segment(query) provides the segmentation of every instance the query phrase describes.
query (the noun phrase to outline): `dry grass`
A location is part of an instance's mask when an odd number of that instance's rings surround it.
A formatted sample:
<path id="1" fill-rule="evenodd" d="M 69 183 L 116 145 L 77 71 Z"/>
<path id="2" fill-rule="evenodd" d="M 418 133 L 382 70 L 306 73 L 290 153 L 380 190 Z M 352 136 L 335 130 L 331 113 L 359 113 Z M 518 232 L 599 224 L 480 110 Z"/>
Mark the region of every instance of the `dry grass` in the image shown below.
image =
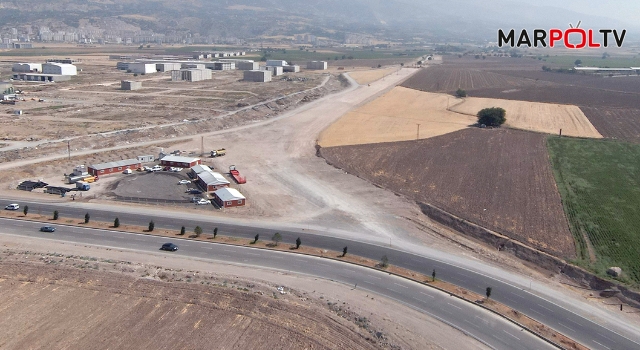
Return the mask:
<path id="1" fill-rule="evenodd" d="M 447 111 L 447 106 L 455 104 L 457 100 L 449 95 L 429 93 L 400 87 L 396 87 L 385 95 L 349 113 L 321 133 L 318 144 L 325 147 L 412 140 L 417 138 L 417 124 L 421 124 L 419 138 L 428 138 L 449 133 L 463 129 L 475 122 L 477 118 Z"/>
<path id="2" fill-rule="evenodd" d="M 380 69 L 369 70 L 355 71 L 348 73 L 357 83 L 361 85 L 365 85 L 378 80 L 390 74 L 395 73 L 399 69 L 396 67 L 392 68 Z"/>
<path id="3" fill-rule="evenodd" d="M 576 106 L 522 101 L 481 98 L 467 98 L 464 102 L 451 107 L 452 111 L 470 115 L 476 115 L 482 108 L 501 107 L 507 111 L 507 120 L 505 125 L 513 128 L 533 131 L 552 134 L 558 134 L 560 129 L 562 129 L 562 134 L 569 136 L 595 138 L 602 138 L 602 136 L 591 123 L 580 109 Z"/>

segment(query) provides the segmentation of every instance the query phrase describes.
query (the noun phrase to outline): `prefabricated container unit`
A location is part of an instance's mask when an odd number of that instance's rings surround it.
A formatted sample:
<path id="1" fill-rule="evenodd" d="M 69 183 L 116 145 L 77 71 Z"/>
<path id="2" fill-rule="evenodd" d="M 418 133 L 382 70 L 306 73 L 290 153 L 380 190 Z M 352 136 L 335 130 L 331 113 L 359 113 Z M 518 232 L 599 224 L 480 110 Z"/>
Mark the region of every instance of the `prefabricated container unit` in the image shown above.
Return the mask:
<path id="1" fill-rule="evenodd" d="M 300 66 L 298 65 L 287 65 L 289 66 L 284 66 L 283 69 L 284 72 L 291 72 L 296 73 L 300 72 Z"/>
<path id="2" fill-rule="evenodd" d="M 40 82 L 54 82 L 67 81 L 71 80 L 71 76 L 69 75 L 50 74 L 38 73 L 17 73 L 12 76 L 14 80 L 18 80 Z"/>
<path id="3" fill-rule="evenodd" d="M 284 71 L 282 66 L 265 66 L 264 69 L 271 72 L 272 76 L 278 76 L 283 75 Z"/>
<path id="4" fill-rule="evenodd" d="M 127 80 L 123 80 L 122 82 L 121 80 L 121 90 L 138 90 L 142 88 L 142 82 L 132 81 Z"/>
<path id="5" fill-rule="evenodd" d="M 326 70 L 328 67 L 328 65 L 326 61 L 311 61 L 307 63 L 307 69 L 316 70 Z"/>
<path id="6" fill-rule="evenodd" d="M 32 72 L 42 72 L 42 64 L 38 63 L 14 63 L 12 67 L 12 71 L 15 72 L 29 73 Z"/>
<path id="7" fill-rule="evenodd" d="M 143 155 L 141 156 L 137 156 L 137 160 L 143 163 L 155 162 L 155 156 L 153 155 Z"/>
<path id="8" fill-rule="evenodd" d="M 162 166 L 176 167 L 183 168 L 190 168 L 194 166 L 202 163 L 200 158 L 194 158 L 178 156 L 164 156 L 160 161 Z"/>
<path id="9" fill-rule="evenodd" d="M 212 79 L 212 71 L 208 69 L 182 69 L 178 71 L 172 71 L 172 81 L 186 81 L 193 82 Z"/>
<path id="10" fill-rule="evenodd" d="M 235 189 L 226 187 L 215 191 L 213 194 L 213 198 L 216 203 L 220 206 L 226 208 L 233 207 L 244 206 L 246 202 L 246 198 L 238 191 Z"/>
<path id="11" fill-rule="evenodd" d="M 250 61 L 241 61 L 243 62 L 238 62 L 237 61 L 236 66 L 239 70 L 244 70 L 242 71 L 249 70 L 259 70 L 259 64 L 258 62 Z"/>
<path id="12" fill-rule="evenodd" d="M 123 160 L 92 165 L 88 167 L 89 174 L 96 176 L 101 176 L 109 174 L 120 173 L 128 168 L 134 170 L 143 167 L 140 161 L 136 159 L 126 159 L 128 160 Z"/>
<path id="13" fill-rule="evenodd" d="M 225 187 L 229 186 L 230 182 L 224 178 L 221 174 L 214 172 L 210 171 L 206 171 L 198 174 L 198 182 L 202 187 L 206 189 L 207 192 L 212 192 Z"/>
<path id="14" fill-rule="evenodd" d="M 234 70 L 235 68 L 235 63 L 233 62 L 214 62 L 213 65 L 213 69 L 216 70 L 224 70 L 222 71 L 229 70 Z"/>
<path id="15" fill-rule="evenodd" d="M 129 65 L 133 63 L 131 62 L 119 62 L 116 64 L 116 68 L 120 70 L 125 70 L 125 71 L 129 69 Z"/>
<path id="16" fill-rule="evenodd" d="M 244 81 L 255 82 L 270 82 L 272 79 L 272 75 L 270 71 L 262 70 L 252 70 L 248 71 L 244 71 L 243 79 Z"/>
<path id="17" fill-rule="evenodd" d="M 72 76 L 77 74 L 77 68 L 74 64 L 56 63 L 46 63 L 42 65 L 42 74 L 67 75 Z"/>
<path id="18" fill-rule="evenodd" d="M 190 169 L 190 172 L 194 179 L 195 178 L 196 178 L 198 174 L 205 172 L 212 172 L 212 170 L 209 166 L 200 164 L 195 166 Z"/>
<path id="19" fill-rule="evenodd" d="M 287 61 L 283 60 L 267 60 L 266 65 L 267 66 L 277 66 L 282 67 L 288 65 Z"/>
<path id="20" fill-rule="evenodd" d="M 204 69 L 206 68 L 204 64 L 198 63 L 184 63 L 181 65 L 181 69 Z"/>
<path id="21" fill-rule="evenodd" d="M 159 72 L 164 72 L 176 70 L 180 70 L 182 68 L 182 64 L 180 63 L 172 62 L 168 62 L 166 63 L 156 63 L 156 70 Z"/>
<path id="22" fill-rule="evenodd" d="M 129 70 L 133 73 L 142 74 L 148 74 L 157 72 L 156 68 L 156 64 L 152 63 L 139 63 L 135 62 L 137 63 L 130 63 L 128 69 Z"/>

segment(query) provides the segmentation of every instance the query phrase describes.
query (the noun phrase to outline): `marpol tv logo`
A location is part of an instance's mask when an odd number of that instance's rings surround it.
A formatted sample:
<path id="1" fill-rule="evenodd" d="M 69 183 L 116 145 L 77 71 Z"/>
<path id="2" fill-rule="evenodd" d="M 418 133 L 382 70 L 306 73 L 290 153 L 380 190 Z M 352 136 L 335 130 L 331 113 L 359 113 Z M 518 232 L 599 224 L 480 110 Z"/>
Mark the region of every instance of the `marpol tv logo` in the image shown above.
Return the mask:
<path id="1" fill-rule="evenodd" d="M 565 30 L 555 29 L 543 30 L 545 29 L 536 29 L 530 34 L 526 29 L 522 29 L 518 37 L 516 39 L 516 32 L 513 28 L 506 33 L 501 29 L 498 30 L 498 47 L 508 46 L 513 47 L 549 47 L 553 48 L 562 45 L 566 48 L 571 49 L 575 49 L 608 47 L 614 44 L 618 47 L 622 47 L 626 33 L 626 29 L 619 31 L 615 29 L 602 29 L 596 30 L 579 28 L 581 21 L 579 21 L 575 28 L 569 23 L 570 28 Z"/>

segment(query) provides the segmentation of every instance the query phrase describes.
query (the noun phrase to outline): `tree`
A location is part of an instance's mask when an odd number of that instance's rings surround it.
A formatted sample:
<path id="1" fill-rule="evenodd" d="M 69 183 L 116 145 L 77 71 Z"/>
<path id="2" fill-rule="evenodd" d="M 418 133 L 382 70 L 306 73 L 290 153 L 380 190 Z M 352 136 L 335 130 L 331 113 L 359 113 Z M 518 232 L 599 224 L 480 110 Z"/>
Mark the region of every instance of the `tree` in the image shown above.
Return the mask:
<path id="1" fill-rule="evenodd" d="M 299 248 L 301 244 L 301 240 L 299 236 L 296 240 L 296 249 L 300 249 Z"/>
<path id="2" fill-rule="evenodd" d="M 456 97 L 461 98 L 467 97 L 467 92 L 464 90 L 460 88 L 456 91 Z"/>
<path id="3" fill-rule="evenodd" d="M 382 67 L 381 64 L 377 64 L 379 65 L 376 67 L 381 68 Z"/>
<path id="4" fill-rule="evenodd" d="M 578 59 L 574 62 L 575 66 L 580 66 L 582 63 L 583 62 L 579 59 Z"/>
<path id="5" fill-rule="evenodd" d="M 254 242 L 253 240 L 252 244 L 258 243 L 257 242 L 259 239 L 259 234 L 256 234 L 254 238 Z"/>
<path id="6" fill-rule="evenodd" d="M 24 216 L 27 216 L 29 208 L 26 204 L 23 209 L 23 212 Z"/>
<path id="7" fill-rule="evenodd" d="M 53 220 L 58 220 L 59 218 L 59 213 L 56 209 L 53 213 Z"/>
<path id="8" fill-rule="evenodd" d="M 90 219 L 90 214 L 88 213 L 86 213 L 84 217 L 84 223 L 87 224 L 89 223 Z"/>
<path id="9" fill-rule="evenodd" d="M 400 67 L 404 67 L 404 63 L 399 64 L 402 66 Z"/>
<path id="10" fill-rule="evenodd" d="M 282 239 L 282 237 L 280 233 L 276 232 L 272 237 L 272 241 L 274 242 L 275 246 L 278 246 L 279 243 Z"/>
<path id="11" fill-rule="evenodd" d="M 118 217 L 116 217 L 114 221 L 114 228 L 118 228 L 120 225 L 120 221 Z"/>
<path id="12" fill-rule="evenodd" d="M 194 235 L 195 233 L 196 238 L 200 236 L 202 233 L 202 228 L 200 226 L 196 226 L 194 230 Z"/>
<path id="13" fill-rule="evenodd" d="M 213 238 L 215 239 L 218 233 L 218 229 L 216 226 L 213 230 Z"/>
<path id="14" fill-rule="evenodd" d="M 152 232 L 154 230 L 155 226 L 155 224 L 153 220 L 149 222 L 148 227 L 148 232 Z"/>
<path id="15" fill-rule="evenodd" d="M 506 120 L 506 111 L 499 107 L 493 107 L 491 108 L 485 108 L 478 112 L 478 123 L 483 124 L 487 126 L 499 126 L 503 124 Z"/>
<path id="16" fill-rule="evenodd" d="M 436 277 L 436 271 L 437 270 L 433 269 L 432 274 L 432 282 L 434 282 Z"/>
<path id="17" fill-rule="evenodd" d="M 381 259 L 380 265 L 383 269 L 384 268 L 388 267 L 388 258 L 385 254 Z"/>
<path id="18" fill-rule="evenodd" d="M 343 249 L 343 252 L 342 257 L 346 256 L 347 252 L 347 248 L 349 247 L 345 246 Z"/>
<path id="19" fill-rule="evenodd" d="M 178 235 L 185 235 L 186 231 L 186 229 L 183 225 L 181 228 L 180 234 Z"/>
<path id="20" fill-rule="evenodd" d="M 491 295 L 492 291 L 492 288 L 491 287 L 487 287 L 486 290 L 486 295 L 487 299 L 489 299 Z"/>

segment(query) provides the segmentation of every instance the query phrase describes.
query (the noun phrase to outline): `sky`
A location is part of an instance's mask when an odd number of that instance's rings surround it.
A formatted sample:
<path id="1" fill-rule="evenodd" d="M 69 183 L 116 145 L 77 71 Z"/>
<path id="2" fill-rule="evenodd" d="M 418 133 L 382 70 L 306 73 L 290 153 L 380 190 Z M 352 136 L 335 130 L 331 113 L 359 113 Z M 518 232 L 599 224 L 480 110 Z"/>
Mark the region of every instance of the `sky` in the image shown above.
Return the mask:
<path id="1" fill-rule="evenodd" d="M 640 1 L 636 0 L 619 0 L 613 1 L 591 0 L 513 0 L 511 1 L 532 5 L 558 7 L 589 15 L 606 17 L 619 20 L 628 24 L 633 24 L 637 26 L 640 21 Z M 573 22 L 580 21 L 577 17 Z"/>

